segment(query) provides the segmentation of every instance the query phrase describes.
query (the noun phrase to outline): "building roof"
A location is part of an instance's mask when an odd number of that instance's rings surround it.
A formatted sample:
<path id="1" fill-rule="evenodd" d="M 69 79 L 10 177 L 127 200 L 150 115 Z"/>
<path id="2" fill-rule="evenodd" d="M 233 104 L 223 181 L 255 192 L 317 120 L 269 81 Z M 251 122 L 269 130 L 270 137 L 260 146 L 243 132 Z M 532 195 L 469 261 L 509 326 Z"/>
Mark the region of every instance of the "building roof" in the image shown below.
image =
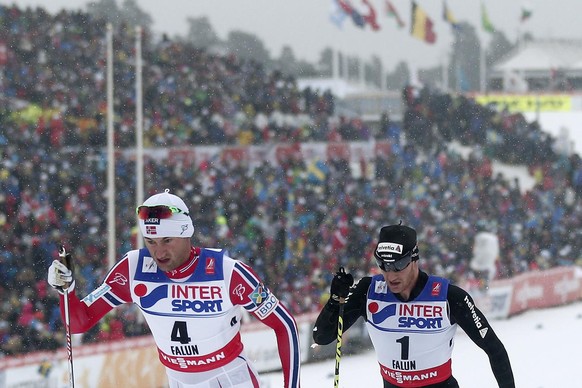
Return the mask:
<path id="1" fill-rule="evenodd" d="M 526 42 L 515 50 L 504 60 L 493 67 L 493 72 L 510 72 L 514 71 L 525 72 L 533 72 L 559 70 L 582 70 L 582 40 L 572 40 L 556 39 L 554 40 L 542 40 Z"/>

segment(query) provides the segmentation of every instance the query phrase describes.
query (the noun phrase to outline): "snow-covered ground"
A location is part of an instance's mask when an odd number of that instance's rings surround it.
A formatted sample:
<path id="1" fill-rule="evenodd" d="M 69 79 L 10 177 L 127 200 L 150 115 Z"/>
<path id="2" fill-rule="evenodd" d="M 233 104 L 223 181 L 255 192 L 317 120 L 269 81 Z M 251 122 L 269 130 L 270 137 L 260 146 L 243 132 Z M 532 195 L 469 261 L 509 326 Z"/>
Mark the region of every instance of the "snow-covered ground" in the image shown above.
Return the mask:
<path id="1" fill-rule="evenodd" d="M 538 120 L 542 129 L 553 136 L 558 139 L 559 148 L 577 153 L 578 155 L 582 155 L 582 111 L 577 109 L 570 112 L 543 112 L 539 114 L 532 112 L 524 113 L 526 120 L 530 121 Z"/>
<path id="2" fill-rule="evenodd" d="M 582 301 L 568 306 L 527 312 L 509 319 L 492 321 L 492 326 L 505 345 L 511 359 L 517 388 L 545 388 L 582 387 L 579 376 L 582 359 Z M 497 387 L 485 353 L 480 349 L 459 329 L 457 333 L 453 355 L 453 372 L 462 387 L 469 388 L 488 388 Z M 382 386 L 377 363 L 372 350 L 363 354 L 343 356 L 340 366 L 340 387 L 360 387 L 373 388 Z M 321 362 L 302 365 L 301 388 L 318 388 L 333 387 L 335 360 L 331 359 Z M 264 388 L 278 388 L 283 386 L 281 372 L 262 375 Z"/>

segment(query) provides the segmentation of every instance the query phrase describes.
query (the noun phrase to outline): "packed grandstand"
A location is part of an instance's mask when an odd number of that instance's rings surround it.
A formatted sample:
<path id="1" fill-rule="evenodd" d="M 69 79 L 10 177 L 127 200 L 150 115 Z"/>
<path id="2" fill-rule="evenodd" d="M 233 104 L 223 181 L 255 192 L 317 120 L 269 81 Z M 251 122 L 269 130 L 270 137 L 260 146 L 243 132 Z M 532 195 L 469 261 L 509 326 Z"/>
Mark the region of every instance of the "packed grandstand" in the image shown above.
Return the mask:
<path id="1" fill-rule="evenodd" d="M 341 264 L 360 275 L 373 271 L 372 251 L 379 226 L 403 220 L 418 229 L 422 266 L 430 272 L 459 282 L 475 277 L 469 266 L 475 234 L 482 227 L 497 234 L 500 247 L 497 278 L 505 278 L 532 270 L 572 265 L 582 258 L 582 163 L 579 156 L 556 153 L 552 138 L 520 114 L 490 110 L 461 95 L 451 95 L 433 90 L 405 88 L 402 94 L 405 111 L 401 121 L 391 121 L 388 114 L 376 123 L 336 115 L 332 94 L 298 89 L 296 79 L 230 55 L 215 55 L 164 37 L 157 39 L 144 33 L 144 92 L 145 196 L 169 187 L 188 202 L 195 224 L 194 245 L 226 248 L 234 258 L 249 262 L 294 314 L 318 311 L 334 270 Z M 92 20 L 86 13 L 63 11 L 53 16 L 42 9 L 22 9 L 15 6 L 0 6 L 0 296 L 0 353 L 7 356 L 63 347 L 64 335 L 56 293 L 46 285 L 46 271 L 63 242 L 73 251 L 78 294 L 85 295 L 98 286 L 107 271 L 106 102 L 105 21 Z M 114 31 L 115 73 L 116 221 L 118 257 L 135 246 L 137 237 L 135 225 L 134 38 L 128 25 Z M 109 316 L 83 337 L 84 344 L 142 335 L 148 331 L 135 308 L 126 307 Z M 518 181 L 493 172 L 493 162 L 527 166 L 535 181 L 533 188 L 523 188 Z M 357 144 L 373 145 L 359 155 L 349 152 Z M 471 150 L 467 158 L 450 145 L 458 144 Z M 257 153 L 272 154 L 273 158 L 252 157 Z"/>

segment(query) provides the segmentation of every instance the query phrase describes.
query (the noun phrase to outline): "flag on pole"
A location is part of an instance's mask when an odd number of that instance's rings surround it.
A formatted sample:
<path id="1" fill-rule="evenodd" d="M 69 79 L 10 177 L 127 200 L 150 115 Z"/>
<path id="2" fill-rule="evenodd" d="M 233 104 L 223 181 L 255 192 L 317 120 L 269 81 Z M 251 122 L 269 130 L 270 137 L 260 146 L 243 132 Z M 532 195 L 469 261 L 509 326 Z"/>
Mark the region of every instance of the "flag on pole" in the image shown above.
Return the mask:
<path id="1" fill-rule="evenodd" d="M 380 27 L 376 21 L 376 12 L 373 6 L 369 2 L 368 0 L 363 0 L 363 2 L 368 8 L 369 13 L 366 15 L 364 15 L 353 6 L 349 0 L 335 0 L 340 11 L 344 13 L 347 16 L 351 18 L 353 23 L 358 27 L 363 29 L 366 25 L 370 25 L 372 29 L 376 31 L 380 29 Z"/>
<path id="2" fill-rule="evenodd" d="M 351 18 L 353 22 L 357 27 L 364 28 L 366 22 L 363 17 L 351 4 L 348 0 L 333 0 L 336 2 L 340 12 L 343 12 L 346 16 Z M 342 21 L 343 23 L 343 18 Z"/>
<path id="3" fill-rule="evenodd" d="M 445 0 L 444 0 L 443 5 L 443 17 L 444 21 L 450 24 L 453 29 L 458 30 L 462 29 L 461 28 L 460 24 L 459 24 L 454 16 L 448 7 Z"/>
<path id="4" fill-rule="evenodd" d="M 397 23 L 399 28 L 401 28 L 405 27 L 405 23 L 402 19 L 394 6 L 390 1 L 391 0 L 385 0 L 386 10 L 387 16 L 396 18 Z"/>
<path id="5" fill-rule="evenodd" d="M 481 4 L 481 16 L 482 26 L 483 30 L 489 33 L 493 33 L 495 32 L 495 28 L 492 24 L 487 13 L 485 6 L 482 2 Z"/>
<path id="6" fill-rule="evenodd" d="M 376 11 L 372 5 L 369 1 L 370 0 L 362 0 L 364 4 L 368 7 L 368 14 L 363 16 L 363 17 L 366 22 L 370 26 L 373 31 L 377 31 L 380 30 L 380 26 L 377 22 Z"/>
<path id="7" fill-rule="evenodd" d="M 521 11 L 521 19 L 520 19 L 522 23 L 526 21 L 531 17 L 532 13 L 531 9 L 527 8 L 524 6 Z"/>
<path id="8" fill-rule="evenodd" d="M 338 0 L 332 0 L 331 10 L 330 15 L 330 19 L 334 25 L 335 25 L 340 29 L 342 29 L 344 21 L 348 16 L 345 11 L 341 8 L 338 2 Z"/>
<path id="9" fill-rule="evenodd" d="M 433 29 L 433 23 L 424 10 L 421 8 L 414 1 L 412 2 L 411 23 L 411 35 L 416 38 L 424 41 L 430 44 L 435 43 L 436 39 L 436 34 Z"/>

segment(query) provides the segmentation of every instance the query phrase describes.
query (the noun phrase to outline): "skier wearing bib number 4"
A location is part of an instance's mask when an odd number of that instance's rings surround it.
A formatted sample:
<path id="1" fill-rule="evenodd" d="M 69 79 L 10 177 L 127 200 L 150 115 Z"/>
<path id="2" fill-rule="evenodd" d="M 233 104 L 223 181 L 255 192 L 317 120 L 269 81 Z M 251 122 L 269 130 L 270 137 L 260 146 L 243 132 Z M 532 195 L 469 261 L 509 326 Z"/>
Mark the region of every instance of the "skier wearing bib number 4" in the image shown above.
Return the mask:
<path id="1" fill-rule="evenodd" d="M 426 387 L 443 388 L 460 387 L 452 374 L 452 354 L 455 331 L 459 325 L 477 346 L 484 350 L 488 356 L 493 373 L 500 387 L 515 388 L 514 377 L 506 349 L 491 327 L 485 316 L 476 306 L 467 292 L 443 278 L 429 275 L 419 269 L 418 262 L 419 257 L 416 230 L 400 224 L 381 227 L 374 256 L 382 273 L 371 277 L 364 277 L 353 287 L 353 277 L 341 268 L 332 280 L 330 298 L 318 316 L 313 332 L 314 341 L 318 344 L 330 344 L 336 337 L 338 329 L 339 302 L 346 298 L 343 316 L 343 331 L 347 330 L 360 316 L 364 318 L 379 364 L 384 387 Z"/>
<path id="2" fill-rule="evenodd" d="M 160 362 L 165 366 L 170 388 L 215 388 L 220 387 L 259 388 L 259 377 L 251 362 L 245 355 L 240 334 L 242 307 L 274 330 L 286 388 L 299 388 L 300 353 L 297 327 L 294 318 L 261 281 L 249 266 L 228 256 L 223 250 L 193 247 L 191 243 L 194 227 L 187 207 L 182 199 L 166 191 L 149 197 L 136 211 L 146 248 L 129 251 L 110 269 L 102 285 L 81 301 L 76 294 L 72 271 L 57 260 L 49 267 L 48 282 L 61 293 L 61 307 L 66 294 L 69 298 L 70 324 L 72 333 L 84 333 L 112 309 L 124 303 L 136 303 L 143 313 L 157 346 Z"/>

